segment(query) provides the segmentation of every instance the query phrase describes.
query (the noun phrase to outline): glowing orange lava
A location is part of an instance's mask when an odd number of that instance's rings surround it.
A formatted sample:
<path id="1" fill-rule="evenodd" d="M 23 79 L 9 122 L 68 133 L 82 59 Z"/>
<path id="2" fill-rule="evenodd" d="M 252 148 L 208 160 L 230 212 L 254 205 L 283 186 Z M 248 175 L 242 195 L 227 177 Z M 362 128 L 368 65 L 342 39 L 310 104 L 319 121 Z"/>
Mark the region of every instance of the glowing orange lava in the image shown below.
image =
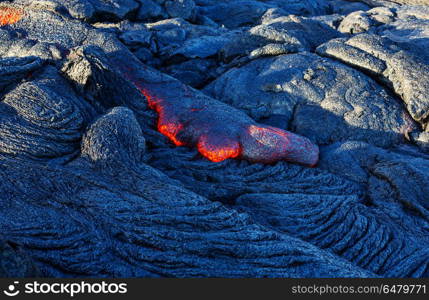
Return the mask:
<path id="1" fill-rule="evenodd" d="M 183 128 L 183 125 L 177 122 L 173 122 L 166 117 L 164 109 L 160 103 L 160 101 L 154 97 L 146 90 L 141 89 L 141 93 L 146 97 L 149 107 L 154 110 L 158 113 L 158 123 L 157 125 L 158 131 L 167 137 L 177 146 L 184 146 L 185 144 L 177 138 L 177 136 Z"/>
<path id="2" fill-rule="evenodd" d="M 0 26 L 8 25 L 13 24 L 19 21 L 23 16 L 23 11 L 20 9 L 5 7 L 0 7 Z"/>
<path id="3" fill-rule="evenodd" d="M 185 144 L 178 139 L 177 136 L 179 132 L 184 128 L 181 124 L 176 124 L 172 123 L 162 124 L 158 120 L 158 131 L 169 138 L 176 146 L 184 146 Z"/>
<path id="4" fill-rule="evenodd" d="M 208 136 L 202 136 L 199 140 L 197 147 L 199 152 L 208 159 L 213 162 L 220 162 L 230 158 L 235 158 L 241 155 L 241 148 L 238 142 L 234 141 L 230 141 L 226 144 L 227 141 L 223 141 L 221 145 L 217 145 L 216 143 L 208 143 Z"/>
<path id="5" fill-rule="evenodd" d="M 158 115 L 157 130 L 177 146 L 196 147 L 200 154 L 212 162 L 219 162 L 233 158 L 238 158 L 260 163 L 272 163 L 283 160 L 308 166 L 315 166 L 319 158 L 319 148 L 307 138 L 281 129 L 256 123 L 238 111 L 237 121 L 232 124 L 227 124 L 230 114 L 224 119 L 222 115 L 226 108 L 216 104 L 212 107 L 207 107 L 211 102 L 209 98 L 207 102 L 197 95 L 194 103 L 192 99 L 194 95 L 192 90 L 168 78 L 165 78 L 166 85 L 160 85 L 164 80 L 162 76 L 158 80 L 153 79 L 154 75 L 147 67 L 138 65 L 134 68 L 120 60 L 118 66 L 125 78 L 133 83 L 145 97 L 149 108 L 155 111 Z M 182 88 L 181 92 L 175 95 L 165 89 L 178 88 Z M 148 71 L 150 80 L 144 80 Z"/>
<path id="6" fill-rule="evenodd" d="M 147 90 L 141 89 L 140 88 L 141 93 L 145 96 L 148 102 L 149 108 L 150 108 L 157 111 L 159 114 L 159 111 L 157 109 L 157 102 L 155 98 L 151 96 Z"/>

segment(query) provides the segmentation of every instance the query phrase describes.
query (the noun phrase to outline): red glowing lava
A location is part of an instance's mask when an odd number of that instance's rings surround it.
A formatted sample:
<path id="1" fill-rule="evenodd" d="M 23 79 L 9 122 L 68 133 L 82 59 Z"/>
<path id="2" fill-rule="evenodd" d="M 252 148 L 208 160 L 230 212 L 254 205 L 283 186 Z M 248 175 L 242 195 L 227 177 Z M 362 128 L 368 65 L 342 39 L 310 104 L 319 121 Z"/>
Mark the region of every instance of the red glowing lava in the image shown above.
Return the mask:
<path id="1" fill-rule="evenodd" d="M 8 25 L 13 24 L 19 21 L 23 16 L 23 11 L 20 9 L 5 7 L 0 7 L 0 26 Z"/>
<path id="2" fill-rule="evenodd" d="M 313 167 L 317 164 L 319 153 L 318 147 L 306 138 L 281 129 L 269 126 L 262 126 L 250 125 L 248 128 L 248 132 L 251 139 L 244 140 L 244 150 L 242 154 L 243 157 L 253 161 L 268 163 L 273 163 L 277 161 L 283 160 L 301 164 L 307 166 Z"/>
<path id="3" fill-rule="evenodd" d="M 158 131 L 167 137 L 177 146 L 185 146 L 185 143 L 178 138 L 178 134 L 183 130 L 183 125 L 179 122 L 174 122 L 174 117 L 168 116 L 166 111 L 162 104 L 161 100 L 151 95 L 148 90 L 141 89 L 142 94 L 147 98 L 149 108 L 156 111 L 158 114 L 158 126 L 157 124 Z M 197 148 L 201 155 L 214 162 L 220 162 L 227 159 L 238 157 L 241 153 L 239 142 L 224 140 L 209 141 L 208 136 L 201 136 L 197 145 Z M 201 111 L 201 108 L 191 108 L 190 111 Z"/>
<path id="4" fill-rule="evenodd" d="M 178 122 L 173 122 L 171 119 L 167 118 L 164 109 L 160 103 L 159 99 L 154 97 L 146 90 L 141 89 L 142 94 L 147 98 L 149 108 L 155 110 L 158 114 L 158 123 L 157 125 L 158 131 L 167 137 L 177 146 L 184 146 L 185 144 L 177 138 L 177 136 L 183 128 L 183 125 Z"/>
<path id="5" fill-rule="evenodd" d="M 183 126 L 180 124 L 169 123 L 165 124 L 161 124 L 161 121 L 158 121 L 158 131 L 167 137 L 177 146 L 184 146 L 185 144 L 177 138 L 178 133 L 183 129 Z"/>
<path id="6" fill-rule="evenodd" d="M 230 140 L 226 140 L 215 142 L 210 142 L 208 136 L 201 136 L 197 145 L 197 149 L 202 155 L 208 159 L 213 162 L 220 162 L 230 158 L 235 158 L 241 155 L 241 148 L 238 142 Z"/>

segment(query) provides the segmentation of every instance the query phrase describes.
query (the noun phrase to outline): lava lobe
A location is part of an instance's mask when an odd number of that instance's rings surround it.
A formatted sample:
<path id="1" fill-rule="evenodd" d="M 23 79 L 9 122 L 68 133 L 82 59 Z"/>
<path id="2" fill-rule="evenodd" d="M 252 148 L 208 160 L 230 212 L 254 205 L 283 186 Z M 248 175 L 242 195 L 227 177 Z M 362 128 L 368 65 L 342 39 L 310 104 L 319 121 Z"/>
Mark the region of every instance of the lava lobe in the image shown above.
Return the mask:
<path id="1" fill-rule="evenodd" d="M 196 147 L 201 155 L 214 162 L 219 162 L 232 158 L 242 158 L 253 162 L 268 163 L 284 160 L 312 167 L 318 163 L 319 148 L 306 138 L 278 128 L 257 124 L 244 113 L 205 97 L 206 103 L 199 103 L 198 98 L 193 101 L 179 100 L 171 97 L 155 85 L 149 85 L 139 80 L 134 80 L 136 85 L 147 99 L 149 107 L 158 113 L 158 131 L 167 137 L 177 146 L 183 146 Z M 128 72 L 127 76 L 131 81 L 132 77 Z"/>

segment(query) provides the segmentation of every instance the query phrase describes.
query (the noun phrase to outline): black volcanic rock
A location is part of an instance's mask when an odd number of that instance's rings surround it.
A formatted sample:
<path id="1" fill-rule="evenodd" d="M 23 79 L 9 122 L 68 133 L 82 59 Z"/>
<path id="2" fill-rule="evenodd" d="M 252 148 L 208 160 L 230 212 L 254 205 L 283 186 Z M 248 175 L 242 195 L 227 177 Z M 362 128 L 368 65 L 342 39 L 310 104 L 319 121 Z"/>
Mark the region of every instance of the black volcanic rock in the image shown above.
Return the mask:
<path id="1" fill-rule="evenodd" d="M 375 74 L 378 78 L 386 83 L 404 101 L 411 116 L 417 121 L 425 125 L 429 114 L 429 100 L 428 96 L 429 82 L 428 74 L 429 70 L 428 63 L 428 58 L 421 54 L 415 53 L 419 48 L 408 43 L 397 43 L 388 38 L 372 34 L 360 34 L 349 39 L 335 40 L 331 41 L 321 46 L 317 50 L 318 53 L 325 56 L 332 57 L 344 62 Z M 378 65 L 380 68 L 373 68 Z"/>
<path id="2" fill-rule="evenodd" d="M 92 109 L 76 95 L 66 80 L 59 75 L 57 70 L 51 67 L 47 67 L 28 81 L 22 82 L 4 96 L 1 105 L 2 116 L 1 121 L 1 139 L 0 152 L 5 155 L 11 155 L 15 157 L 23 156 L 29 159 L 49 159 L 71 154 L 77 150 L 82 133 L 92 114 Z"/>
<path id="3" fill-rule="evenodd" d="M 21 161 L 19 165 L 6 159 L 1 161 L 1 170 L 3 178 L 10 178 L 14 183 L 4 182 L 0 183 L 0 191 L 4 194 L 0 224 L 9 239 L 19 242 L 37 262 L 38 267 L 46 276 L 67 276 L 74 275 L 127 277 L 131 276 L 218 277 L 286 277 L 318 276 L 365 277 L 374 275 L 298 239 L 272 231 L 254 223 L 249 217 L 188 191 L 158 171 L 144 164 L 124 165 L 117 164 L 117 155 L 102 155 L 104 163 L 115 162 L 114 168 L 102 167 L 99 163 L 99 155 L 90 154 L 87 159 L 78 159 L 67 166 L 45 165 Z M 114 133 L 108 133 L 112 128 L 115 111 L 97 124 L 88 134 L 82 153 L 123 152 L 120 158 L 121 163 L 135 154 L 132 149 L 124 145 L 92 143 L 101 130 L 114 139 Z M 117 139 L 124 140 L 137 132 L 118 132 Z M 103 149 L 110 145 L 115 149 Z"/>
<path id="4" fill-rule="evenodd" d="M 372 79 L 357 71 L 331 60 L 321 58 L 313 54 L 304 52 L 299 54 L 283 55 L 254 61 L 243 67 L 230 70 L 207 87 L 205 91 L 214 97 L 243 110 L 257 120 L 287 129 L 291 129 L 311 138 L 321 144 L 327 144 L 348 139 L 366 141 L 373 144 L 387 147 L 402 141 L 406 132 L 411 131 L 415 126 L 397 100 L 391 96 Z"/>
<path id="5" fill-rule="evenodd" d="M 167 0 L 164 5 L 167 12 L 170 17 L 175 18 L 192 19 L 192 18 L 195 14 L 195 4 L 193 0 Z"/>
<path id="6" fill-rule="evenodd" d="M 14 0 L 0 3 L 0 259 L 0 275 L 6 277 L 339 277 L 428 277 L 429 203 L 427 198 L 429 177 L 428 80 L 428 7 L 402 4 L 427 4 L 427 1 L 256 0 Z"/>
<path id="7" fill-rule="evenodd" d="M 287 16 L 267 20 L 260 25 L 253 27 L 246 31 L 230 39 L 221 49 L 221 54 L 224 60 L 229 61 L 237 57 L 248 56 L 251 60 L 263 56 L 275 56 L 283 54 L 315 49 L 319 45 L 327 41 L 342 36 L 337 31 L 318 21 L 312 20 L 307 18 L 294 16 Z"/>
<path id="8" fill-rule="evenodd" d="M 36 277 L 41 275 L 41 274 L 35 265 L 34 261 L 23 251 L 19 245 L 2 240 L 0 243 L 0 277 L 4 278 L 9 277 Z"/>
<path id="9" fill-rule="evenodd" d="M 0 91 L 4 90 L 6 87 L 18 82 L 25 78 L 31 76 L 32 72 L 36 70 L 42 66 L 43 62 L 42 60 L 36 57 L 32 57 L 28 57 L 16 58 L 12 57 L 8 58 L 9 57 L 1 58 L 0 61 Z"/>
<path id="10" fill-rule="evenodd" d="M 138 20 L 142 20 L 142 21 L 154 19 L 161 18 L 164 16 L 166 16 L 166 12 L 164 11 L 162 6 L 156 2 L 151 0 L 140 0 L 141 5 L 138 12 L 136 19 Z"/>

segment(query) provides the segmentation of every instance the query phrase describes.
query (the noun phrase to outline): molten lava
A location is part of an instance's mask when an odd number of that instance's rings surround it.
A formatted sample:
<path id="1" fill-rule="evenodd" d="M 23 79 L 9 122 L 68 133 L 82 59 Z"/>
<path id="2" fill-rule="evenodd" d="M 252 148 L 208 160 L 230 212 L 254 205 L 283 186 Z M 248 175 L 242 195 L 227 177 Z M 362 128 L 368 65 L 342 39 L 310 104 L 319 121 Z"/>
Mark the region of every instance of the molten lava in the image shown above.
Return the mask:
<path id="1" fill-rule="evenodd" d="M 141 89 L 142 94 L 145 96 L 148 102 L 148 106 L 152 109 L 156 111 L 158 115 L 158 123 L 157 125 L 158 131 L 167 137 L 177 146 L 183 146 L 186 144 L 179 140 L 177 136 L 183 128 L 183 125 L 178 122 L 174 122 L 172 118 L 168 118 L 160 100 L 150 94 L 147 90 Z"/>
<path id="2" fill-rule="evenodd" d="M 0 26 L 8 25 L 13 24 L 19 21 L 23 16 L 23 11 L 20 9 L 13 8 L 7 7 L 0 7 Z"/>
<path id="3" fill-rule="evenodd" d="M 158 112 L 159 114 L 159 111 L 157 109 L 157 102 L 159 101 L 156 101 L 155 97 L 152 96 L 147 90 L 141 89 L 140 90 L 141 92 L 146 98 L 147 99 L 149 108 L 150 108 Z"/>
<path id="4" fill-rule="evenodd" d="M 238 142 L 226 139 L 224 140 L 213 141 L 213 137 L 208 136 L 204 135 L 201 136 L 197 145 L 197 149 L 202 155 L 208 159 L 213 162 L 220 162 L 230 158 L 235 158 L 241 155 L 241 147 Z"/>
<path id="5" fill-rule="evenodd" d="M 275 127 L 253 124 L 245 126 L 230 127 L 226 132 L 224 124 L 218 123 L 205 114 L 203 120 L 186 113 L 197 114 L 206 110 L 197 105 L 189 107 L 178 102 L 173 104 L 172 102 L 150 93 L 148 88 L 140 88 L 142 94 L 146 97 L 149 107 L 158 113 L 158 131 L 167 137 L 177 146 L 195 146 L 192 140 L 197 141 L 196 145 L 200 154 L 213 162 L 220 162 L 227 159 L 239 157 L 253 162 L 272 163 L 282 160 L 298 163 L 311 167 L 317 164 L 319 152 L 318 147 L 306 138 Z M 186 128 L 180 120 L 184 115 L 186 120 L 194 120 L 193 127 Z M 192 136 L 186 143 L 179 137 Z M 210 128 L 206 124 L 216 124 L 219 126 Z"/>
<path id="6" fill-rule="evenodd" d="M 257 124 L 245 114 L 238 111 L 232 116 L 233 108 L 224 106 L 209 98 L 197 97 L 193 99 L 192 91 L 182 86 L 169 78 L 165 78 L 164 87 L 140 79 L 145 77 L 146 68 L 134 69 L 128 65 L 124 68 L 123 63 L 120 68 L 127 79 L 134 83 L 145 97 L 148 103 L 148 107 L 158 113 L 157 130 L 164 135 L 177 146 L 186 146 L 191 147 L 196 146 L 200 154 L 212 162 L 219 162 L 233 158 L 239 158 L 258 163 L 272 163 L 283 160 L 300 164 L 311 167 L 317 164 L 319 153 L 318 146 L 312 143 L 309 139 L 278 128 Z M 178 95 L 170 95 L 168 88 L 179 90 Z M 150 70 L 146 77 L 150 78 L 154 76 Z"/>
<path id="7" fill-rule="evenodd" d="M 198 141 L 197 148 L 201 155 L 214 162 L 220 162 L 227 159 L 238 157 L 241 153 L 241 148 L 238 142 L 226 139 L 222 140 L 218 139 L 215 141 L 211 138 L 207 136 L 201 136 Z M 146 97 L 149 107 L 158 113 L 158 126 L 157 124 L 158 131 L 167 137 L 177 146 L 185 146 L 185 143 L 178 138 L 178 134 L 183 130 L 183 125 L 179 122 L 174 120 L 174 116 L 168 116 L 168 115 L 165 109 L 162 105 L 162 100 L 152 96 L 148 90 L 141 89 L 142 94 Z M 191 108 L 190 111 L 201 111 L 201 108 Z"/>

